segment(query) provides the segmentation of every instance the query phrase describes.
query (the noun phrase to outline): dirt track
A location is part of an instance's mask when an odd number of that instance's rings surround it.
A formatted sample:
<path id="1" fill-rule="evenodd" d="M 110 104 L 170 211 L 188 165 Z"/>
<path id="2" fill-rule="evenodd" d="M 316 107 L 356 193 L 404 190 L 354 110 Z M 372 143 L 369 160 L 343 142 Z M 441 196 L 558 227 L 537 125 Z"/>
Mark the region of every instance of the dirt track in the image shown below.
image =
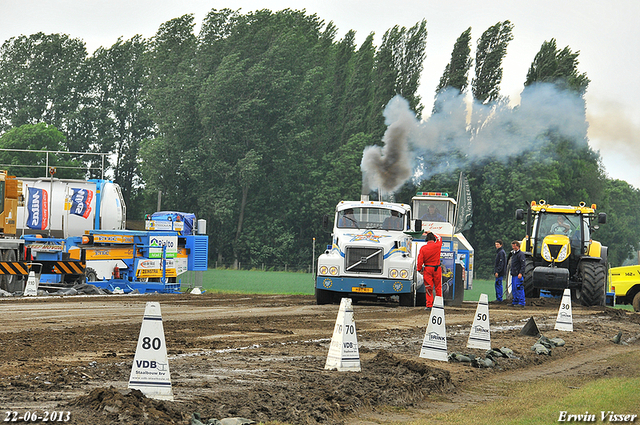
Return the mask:
<path id="1" fill-rule="evenodd" d="M 640 352 L 640 314 L 605 308 L 573 306 L 574 332 L 553 331 L 560 301 L 537 300 L 523 309 L 504 304 L 490 304 L 491 346 L 512 348 L 518 359 L 500 359 L 496 367 L 479 369 L 467 364 L 420 359 L 419 354 L 429 315 L 421 308 L 398 307 L 394 304 L 354 304 L 354 310 L 362 373 L 325 371 L 324 367 L 338 309 L 337 305 L 317 306 L 311 296 L 257 296 L 205 294 L 201 295 L 163 295 L 48 298 L 44 299 L 0 299 L 0 407 L 6 420 L 6 411 L 70 411 L 70 424 L 187 424 L 193 411 L 205 418 L 244 417 L 258 422 L 279 421 L 295 424 L 344 423 L 367 424 L 406 420 L 444 409 L 454 409 L 470 402 L 466 392 L 478 381 L 489 386 L 492 380 L 530 380 L 550 375 L 563 376 L 578 374 L 603 375 L 613 373 L 602 360 L 620 352 Z M 160 301 L 175 402 L 153 400 L 126 389 L 146 302 Z M 477 303 L 465 302 L 462 307 L 445 307 L 448 353 L 461 352 L 484 356 L 484 351 L 465 348 Z M 538 355 L 529 350 L 537 338 L 519 335 L 528 318 L 533 316 L 539 329 L 547 337 L 559 336 L 566 341 L 566 346 L 553 348 L 552 356 Z M 620 330 L 627 345 L 617 345 L 610 341 Z M 401 413 L 390 414 L 386 406 L 400 407 Z M 490 389 L 484 399 L 491 399 Z"/>

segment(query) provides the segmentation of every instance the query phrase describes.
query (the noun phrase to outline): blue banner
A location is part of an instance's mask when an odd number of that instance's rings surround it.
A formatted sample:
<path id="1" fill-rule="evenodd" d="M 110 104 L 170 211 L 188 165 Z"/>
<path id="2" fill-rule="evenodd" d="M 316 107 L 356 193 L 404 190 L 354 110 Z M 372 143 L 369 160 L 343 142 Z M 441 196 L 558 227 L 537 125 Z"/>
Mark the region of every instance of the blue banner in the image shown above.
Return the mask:
<path id="1" fill-rule="evenodd" d="M 43 230 L 48 226 L 48 217 L 49 213 L 48 208 L 48 197 L 47 190 L 29 187 L 28 194 L 28 202 L 27 206 L 28 212 L 28 216 L 27 225 L 29 228 Z"/>
<path id="2" fill-rule="evenodd" d="M 93 197 L 93 191 L 85 189 L 80 189 L 72 188 L 73 192 L 72 199 L 72 203 L 70 212 L 76 215 L 81 216 L 85 219 L 89 217 L 91 210 L 90 204 Z"/>

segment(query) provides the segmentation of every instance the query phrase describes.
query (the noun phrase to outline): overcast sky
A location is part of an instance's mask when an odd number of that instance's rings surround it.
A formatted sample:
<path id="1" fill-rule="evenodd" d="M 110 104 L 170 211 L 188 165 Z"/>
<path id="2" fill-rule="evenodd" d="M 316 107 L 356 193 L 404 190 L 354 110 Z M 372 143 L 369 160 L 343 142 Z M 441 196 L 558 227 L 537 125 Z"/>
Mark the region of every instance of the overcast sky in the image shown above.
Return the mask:
<path id="1" fill-rule="evenodd" d="M 194 14 L 197 30 L 209 10 L 223 8 L 240 9 L 244 13 L 260 9 L 281 10 L 285 8 L 304 9 L 310 14 L 315 13 L 326 22 L 334 21 L 341 38 L 350 28 L 357 32 L 356 41 L 359 45 L 370 32 L 374 32 L 377 47 L 386 30 L 396 25 L 409 27 L 425 18 L 427 22 L 427 55 L 419 91 L 427 110 L 431 109 L 435 88 L 449 59 L 455 41 L 465 29 L 472 27 L 472 54 L 475 58 L 476 41 L 486 29 L 497 22 L 509 20 L 514 24 L 514 39 L 509 45 L 505 60 L 501 93 L 518 103 L 528 68 L 543 42 L 555 38 L 560 49 L 568 46 L 573 51 L 579 51 L 579 71 L 586 73 L 591 81 L 586 95 L 591 147 L 600 152 L 609 177 L 625 180 L 640 189 L 640 108 L 638 101 L 640 94 L 640 0 L 528 0 L 487 0 L 483 2 L 468 0 L 447 1 L 435 0 L 378 1 L 374 0 L 226 0 L 214 1 L 192 0 L 0 0 L 0 40 L 38 32 L 67 34 L 85 41 L 90 55 L 98 46 L 111 47 L 119 36 L 126 40 L 138 33 L 147 38 L 153 36 L 161 23 L 187 13 Z"/>

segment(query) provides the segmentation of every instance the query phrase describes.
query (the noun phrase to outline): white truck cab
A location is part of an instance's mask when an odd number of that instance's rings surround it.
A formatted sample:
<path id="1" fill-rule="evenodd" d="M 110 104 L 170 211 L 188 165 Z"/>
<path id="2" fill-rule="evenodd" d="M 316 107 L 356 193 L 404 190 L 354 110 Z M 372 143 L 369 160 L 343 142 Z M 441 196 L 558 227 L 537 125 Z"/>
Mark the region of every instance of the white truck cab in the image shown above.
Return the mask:
<path id="1" fill-rule="evenodd" d="M 343 297 L 358 299 L 389 299 L 396 295 L 402 305 L 413 305 L 415 294 L 413 285 L 416 259 L 412 251 L 411 222 L 411 207 L 406 204 L 372 201 L 365 196 L 359 201 L 343 201 L 336 205 L 333 224 L 332 242 L 318 260 L 315 290 L 317 304 L 337 302 Z"/>

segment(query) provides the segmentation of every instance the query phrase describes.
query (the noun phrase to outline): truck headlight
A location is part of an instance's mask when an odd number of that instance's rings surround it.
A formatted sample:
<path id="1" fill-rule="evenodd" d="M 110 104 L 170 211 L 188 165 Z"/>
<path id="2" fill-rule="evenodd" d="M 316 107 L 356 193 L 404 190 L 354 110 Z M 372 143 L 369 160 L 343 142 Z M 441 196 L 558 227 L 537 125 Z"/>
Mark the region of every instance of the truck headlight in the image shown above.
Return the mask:
<path id="1" fill-rule="evenodd" d="M 328 273 L 328 267 L 323 265 L 319 269 L 319 273 L 322 275 L 327 275 Z"/>
<path id="2" fill-rule="evenodd" d="M 409 275 L 409 272 L 408 271 L 403 269 L 400 273 L 400 277 L 404 279 L 407 279 Z"/>
<path id="3" fill-rule="evenodd" d="M 398 271 L 395 269 L 391 269 L 389 272 L 389 276 L 393 279 L 397 278 L 398 276 Z"/>
<path id="4" fill-rule="evenodd" d="M 329 270 L 329 273 L 334 276 L 336 276 L 338 273 L 338 268 L 336 266 L 332 266 Z"/>

